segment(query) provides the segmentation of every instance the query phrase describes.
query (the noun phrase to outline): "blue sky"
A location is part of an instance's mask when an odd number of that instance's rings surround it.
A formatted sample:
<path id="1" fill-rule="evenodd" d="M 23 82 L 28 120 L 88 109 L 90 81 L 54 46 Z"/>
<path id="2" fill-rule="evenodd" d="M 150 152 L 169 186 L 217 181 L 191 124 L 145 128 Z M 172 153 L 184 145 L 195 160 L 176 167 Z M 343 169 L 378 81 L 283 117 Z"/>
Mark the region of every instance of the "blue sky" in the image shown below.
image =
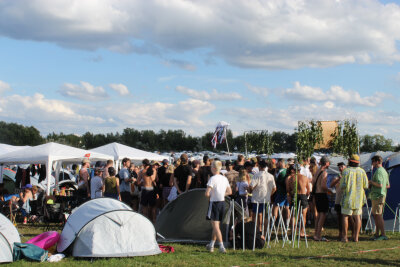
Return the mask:
<path id="1" fill-rule="evenodd" d="M 400 2 L 367 0 L 337 1 L 162 1 L 4 1 L 0 1 L 0 120 L 35 126 L 44 134 L 58 132 L 82 134 L 87 131 L 98 133 L 116 132 L 128 127 L 139 129 L 181 129 L 190 134 L 197 136 L 213 130 L 218 121 L 228 121 L 235 135 L 247 130 L 264 129 L 274 131 L 293 132 L 298 120 L 357 120 L 361 134 L 382 134 L 400 143 L 399 91 L 400 87 Z"/>

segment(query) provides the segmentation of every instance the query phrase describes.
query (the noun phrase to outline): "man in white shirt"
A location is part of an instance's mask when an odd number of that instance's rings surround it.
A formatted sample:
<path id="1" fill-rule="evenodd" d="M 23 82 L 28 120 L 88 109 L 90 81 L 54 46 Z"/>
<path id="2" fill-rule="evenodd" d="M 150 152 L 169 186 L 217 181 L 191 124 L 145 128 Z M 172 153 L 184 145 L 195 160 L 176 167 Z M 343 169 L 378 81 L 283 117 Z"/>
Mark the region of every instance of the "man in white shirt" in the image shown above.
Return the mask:
<path id="1" fill-rule="evenodd" d="M 210 203 L 209 208 L 207 214 L 207 219 L 211 220 L 212 230 L 212 238 L 210 242 L 206 247 L 210 252 L 214 252 L 214 246 L 216 239 L 219 243 L 219 251 L 222 253 L 226 253 L 226 251 L 223 244 L 222 235 L 220 228 L 220 222 L 222 221 L 225 211 L 225 196 L 232 194 L 231 188 L 227 178 L 219 173 L 221 172 L 222 164 L 220 161 L 213 161 L 211 168 L 213 175 L 208 182 L 206 191 L 205 196 L 210 198 Z"/>
<path id="2" fill-rule="evenodd" d="M 250 192 L 252 192 L 252 208 L 253 212 L 252 215 L 252 219 L 255 223 L 257 220 L 257 225 L 260 232 L 262 229 L 262 214 L 264 209 L 265 211 L 264 203 L 271 203 L 271 196 L 276 190 L 275 180 L 273 176 L 266 171 L 267 164 L 263 159 L 259 163 L 259 173 L 256 174 L 251 181 L 249 187 Z M 258 208 L 258 219 L 256 220 L 257 207 L 257 203 L 259 203 Z"/>
<path id="3" fill-rule="evenodd" d="M 99 198 L 103 197 L 103 181 L 102 177 L 103 169 L 102 167 L 96 167 L 95 170 L 95 175 L 90 181 L 91 199 Z"/>

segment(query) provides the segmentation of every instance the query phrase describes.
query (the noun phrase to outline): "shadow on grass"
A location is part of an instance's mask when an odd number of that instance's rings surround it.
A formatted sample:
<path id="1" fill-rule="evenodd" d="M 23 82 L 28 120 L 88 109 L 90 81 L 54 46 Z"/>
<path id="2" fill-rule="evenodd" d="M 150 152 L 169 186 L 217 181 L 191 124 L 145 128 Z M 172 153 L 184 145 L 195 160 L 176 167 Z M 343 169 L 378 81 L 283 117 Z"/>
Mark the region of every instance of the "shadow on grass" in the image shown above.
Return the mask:
<path id="1" fill-rule="evenodd" d="M 324 263 L 324 261 L 327 261 L 326 264 L 332 264 L 331 261 L 335 261 L 339 266 L 343 266 L 347 264 L 351 264 L 351 263 L 359 265 L 379 265 L 396 266 L 400 266 L 399 260 L 393 259 L 386 259 L 378 258 L 372 259 L 368 258 L 352 257 L 346 256 L 340 257 L 335 255 L 326 257 L 310 256 L 293 256 L 285 254 L 273 253 L 269 254 L 262 251 L 256 251 L 254 256 L 262 258 L 266 256 L 271 256 L 271 261 L 281 261 L 279 262 L 288 261 L 307 262 L 313 265 L 319 265 Z"/>

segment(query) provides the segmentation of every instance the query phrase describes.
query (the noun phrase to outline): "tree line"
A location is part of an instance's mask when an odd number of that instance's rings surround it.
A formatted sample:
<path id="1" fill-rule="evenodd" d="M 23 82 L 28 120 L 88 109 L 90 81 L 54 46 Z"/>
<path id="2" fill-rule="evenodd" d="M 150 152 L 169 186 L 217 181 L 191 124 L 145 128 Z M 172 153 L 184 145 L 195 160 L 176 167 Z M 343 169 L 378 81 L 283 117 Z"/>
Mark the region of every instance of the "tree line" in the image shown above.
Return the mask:
<path id="1" fill-rule="evenodd" d="M 33 126 L 25 126 L 15 123 L 8 123 L 0 120 L 0 143 L 15 145 L 28 145 L 33 146 L 49 142 L 55 142 L 79 148 L 90 149 L 114 142 L 116 142 L 147 151 L 160 151 L 164 152 L 179 151 L 226 151 L 226 144 L 218 145 L 215 150 L 210 143 L 213 136 L 213 132 L 208 132 L 199 137 L 192 136 L 187 134 L 182 130 L 161 130 L 157 132 L 150 130 L 139 130 L 131 128 L 126 128 L 121 132 L 101 134 L 103 133 L 95 134 L 88 132 L 80 136 L 75 134 L 55 133 L 51 133 L 46 136 L 42 136 L 39 131 Z M 227 137 L 230 151 L 244 152 L 246 142 L 248 151 L 254 151 L 260 154 L 270 152 L 278 153 L 289 152 L 296 152 L 296 148 L 297 132 L 291 134 L 280 131 L 276 131 L 268 133 L 264 132 L 252 132 L 247 134 L 246 139 L 244 134 L 233 137 L 232 133 L 228 128 Z M 365 135 L 360 137 L 360 148 L 361 152 L 387 151 L 400 151 L 400 145 L 395 146 L 393 141 L 381 135 Z M 265 140 L 267 140 L 269 145 L 265 145 Z"/>

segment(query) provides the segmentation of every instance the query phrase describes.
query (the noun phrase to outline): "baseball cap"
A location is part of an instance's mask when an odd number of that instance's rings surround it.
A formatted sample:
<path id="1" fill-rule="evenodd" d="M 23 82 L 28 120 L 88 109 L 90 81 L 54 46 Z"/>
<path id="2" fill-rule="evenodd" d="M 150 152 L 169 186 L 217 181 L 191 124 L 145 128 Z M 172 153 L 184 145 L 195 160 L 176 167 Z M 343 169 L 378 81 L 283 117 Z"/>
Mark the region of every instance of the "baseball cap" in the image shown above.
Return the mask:
<path id="1" fill-rule="evenodd" d="M 31 189 L 32 187 L 32 185 L 31 184 L 27 184 L 23 187 L 26 188 L 27 188 Z"/>

